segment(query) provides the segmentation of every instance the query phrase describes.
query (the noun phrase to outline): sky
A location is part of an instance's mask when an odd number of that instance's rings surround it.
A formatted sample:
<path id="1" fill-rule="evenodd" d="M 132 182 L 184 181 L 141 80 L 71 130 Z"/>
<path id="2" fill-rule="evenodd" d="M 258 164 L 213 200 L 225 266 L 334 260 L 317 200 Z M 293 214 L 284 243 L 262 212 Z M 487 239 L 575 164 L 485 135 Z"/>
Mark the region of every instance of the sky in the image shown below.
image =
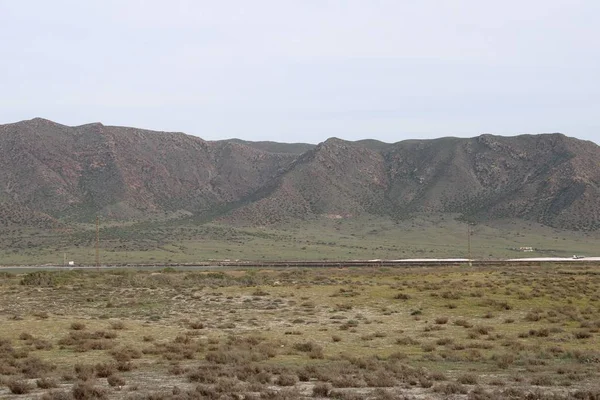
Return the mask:
<path id="1" fill-rule="evenodd" d="M 600 144 L 600 0 L 354 0 L 340 1 L 318 0 L 161 1 L 121 0 L 0 0 L 0 124 L 41 117 L 71 126 L 94 122 L 192 134 L 210 140 L 229 138 L 318 143 L 332 136 L 350 140 L 369 138 L 392 142 L 408 139 L 453 136 L 468 137 L 486 133 L 504 135 L 559 132 Z"/>

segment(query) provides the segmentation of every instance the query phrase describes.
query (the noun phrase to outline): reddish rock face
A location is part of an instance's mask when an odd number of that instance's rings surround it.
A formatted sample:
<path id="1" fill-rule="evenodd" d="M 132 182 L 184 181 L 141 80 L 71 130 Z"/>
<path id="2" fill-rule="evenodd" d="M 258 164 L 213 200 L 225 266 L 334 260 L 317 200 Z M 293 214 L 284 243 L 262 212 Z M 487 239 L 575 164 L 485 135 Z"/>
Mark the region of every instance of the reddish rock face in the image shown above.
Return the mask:
<path id="1" fill-rule="evenodd" d="M 94 124 L 70 127 L 39 119 L 0 126 L 0 219 L 23 225 L 30 218 L 33 224 L 58 224 L 56 218 L 86 220 L 98 212 L 116 219 L 145 218 L 154 214 L 182 210 L 190 213 L 237 223 L 266 224 L 288 220 L 337 216 L 348 218 L 362 214 L 387 215 L 396 218 L 415 212 L 453 212 L 476 218 L 523 218 L 562 228 L 600 229 L 600 146 L 558 134 L 503 137 L 484 135 L 470 139 L 444 138 L 433 140 L 412 140 L 389 144 L 371 140 L 349 142 L 333 138 L 318 145 L 231 141 L 208 142 L 194 136 Z"/>

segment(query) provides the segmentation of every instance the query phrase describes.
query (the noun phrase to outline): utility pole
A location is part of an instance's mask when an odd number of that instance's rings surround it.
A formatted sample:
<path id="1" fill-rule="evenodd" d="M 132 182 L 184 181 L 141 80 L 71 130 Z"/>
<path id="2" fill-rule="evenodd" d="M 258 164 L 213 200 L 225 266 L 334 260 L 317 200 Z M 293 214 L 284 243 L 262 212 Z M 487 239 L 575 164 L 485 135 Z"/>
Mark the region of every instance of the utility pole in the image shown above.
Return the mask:
<path id="1" fill-rule="evenodd" d="M 472 235 L 471 229 L 471 225 L 472 224 L 468 223 L 468 254 L 469 266 L 472 266 L 472 259 L 471 242 L 471 233 Z"/>
<path id="2" fill-rule="evenodd" d="M 96 267 L 98 270 L 100 265 L 99 252 L 99 218 L 97 215 L 96 222 L 96 251 L 95 255 Z"/>

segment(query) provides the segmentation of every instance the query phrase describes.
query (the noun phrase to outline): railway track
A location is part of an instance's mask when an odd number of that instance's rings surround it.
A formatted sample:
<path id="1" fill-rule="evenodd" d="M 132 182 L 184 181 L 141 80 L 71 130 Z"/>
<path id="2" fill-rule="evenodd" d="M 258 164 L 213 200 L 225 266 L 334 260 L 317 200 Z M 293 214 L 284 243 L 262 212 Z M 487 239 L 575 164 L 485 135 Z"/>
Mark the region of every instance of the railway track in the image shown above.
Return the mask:
<path id="1" fill-rule="evenodd" d="M 100 268 L 165 268 L 169 267 L 178 268 L 216 268 L 220 267 L 239 268 L 285 268 L 289 267 L 318 268 L 373 267 L 416 267 L 439 266 L 461 266 L 484 267 L 559 265 L 600 266 L 600 258 L 578 259 L 568 259 L 524 259 L 502 260 L 434 259 L 404 260 L 345 260 L 333 261 L 329 260 L 317 261 L 294 260 L 282 261 L 206 261 L 194 263 L 124 263 L 104 264 Z M 96 265 L 78 265 L 64 267 L 60 265 L 18 265 L 4 266 L 0 268 L 42 268 L 95 269 Z"/>

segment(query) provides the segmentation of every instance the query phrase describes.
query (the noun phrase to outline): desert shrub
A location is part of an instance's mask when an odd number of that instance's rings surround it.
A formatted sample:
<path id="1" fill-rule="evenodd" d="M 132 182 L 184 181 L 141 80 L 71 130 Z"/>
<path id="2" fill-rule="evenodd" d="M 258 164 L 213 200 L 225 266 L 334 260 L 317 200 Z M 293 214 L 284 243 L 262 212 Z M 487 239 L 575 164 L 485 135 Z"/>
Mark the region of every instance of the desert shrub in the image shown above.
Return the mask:
<path id="1" fill-rule="evenodd" d="M 257 288 L 252 294 L 254 296 L 260 296 L 258 297 L 265 296 L 269 296 L 269 293 L 262 289 L 261 288 Z"/>
<path id="2" fill-rule="evenodd" d="M 506 369 L 515 362 L 515 355 L 510 353 L 506 353 L 504 354 L 499 354 L 501 355 L 496 354 L 492 355 L 491 359 L 496 363 L 497 367 L 502 369 Z"/>
<path id="3" fill-rule="evenodd" d="M 38 379 L 36 382 L 37 387 L 44 389 L 54 388 L 58 387 L 58 383 L 53 379 L 52 378 L 44 377 L 45 378 Z"/>
<path id="4" fill-rule="evenodd" d="M 186 371 L 186 369 L 180 365 L 178 364 L 173 364 L 169 369 L 169 374 L 174 375 L 181 375 L 185 373 Z"/>
<path id="5" fill-rule="evenodd" d="M 525 320 L 531 322 L 536 322 L 541 320 L 542 318 L 542 314 L 541 316 L 540 312 L 535 311 L 531 311 L 527 313 L 525 317 Z"/>
<path id="6" fill-rule="evenodd" d="M 262 384 L 267 384 L 271 382 L 272 377 L 271 373 L 270 373 L 266 371 L 260 371 L 260 372 L 252 376 L 252 380 L 257 383 Z M 300 372 L 299 374 L 299 379 L 302 381 L 308 381 L 308 378 L 307 380 L 303 380 L 303 375 L 302 377 Z"/>
<path id="7" fill-rule="evenodd" d="M 107 332 L 103 331 L 89 332 L 81 330 L 72 330 L 67 337 L 62 338 L 58 341 L 58 345 L 62 348 L 69 346 L 73 346 L 75 351 L 80 352 L 86 352 L 92 350 L 105 350 L 113 348 L 114 344 L 111 340 L 117 337 L 116 332 L 112 331 Z"/>
<path id="8" fill-rule="evenodd" d="M 118 362 L 127 362 L 133 359 L 137 359 L 141 358 L 142 354 L 139 350 L 134 348 L 124 347 L 110 351 L 111 356 Z"/>
<path id="9" fill-rule="evenodd" d="M 320 347 L 319 345 L 311 341 L 307 341 L 309 342 L 303 342 L 295 343 L 293 346 L 294 349 L 303 352 L 310 352 L 316 349 L 319 349 Z"/>
<path id="10" fill-rule="evenodd" d="M 449 317 L 442 316 L 444 317 L 439 317 L 435 318 L 435 323 L 439 325 L 447 324 L 449 319 L 447 318 Z"/>
<path id="11" fill-rule="evenodd" d="M 53 370 L 57 367 L 55 365 L 44 361 L 36 357 L 28 357 L 21 361 L 18 367 L 23 375 L 27 378 L 37 378 Z"/>
<path id="12" fill-rule="evenodd" d="M 323 348 L 319 346 L 314 348 L 308 353 L 309 358 L 312 359 L 323 359 L 324 357 L 324 355 Z"/>
<path id="13" fill-rule="evenodd" d="M 464 384 L 473 385 L 477 384 L 478 380 L 477 376 L 473 374 L 463 374 L 457 378 L 457 382 Z"/>
<path id="14" fill-rule="evenodd" d="M 392 387 L 396 385 L 396 380 L 392 374 L 385 371 L 380 370 L 372 373 L 368 373 L 364 374 L 365 381 L 369 387 Z"/>
<path id="15" fill-rule="evenodd" d="M 125 385 L 126 383 L 125 379 L 123 377 L 116 375 L 111 375 L 107 378 L 107 382 L 110 386 L 114 387 L 118 386 L 120 387 Z"/>
<path id="16" fill-rule="evenodd" d="M 454 340 L 451 338 L 447 338 L 441 338 L 436 341 L 436 344 L 442 346 L 446 346 L 454 343 Z"/>
<path id="17" fill-rule="evenodd" d="M 91 365 L 79 364 L 75 364 L 74 366 L 74 370 L 76 375 L 78 379 L 82 381 L 86 381 L 92 379 L 94 376 L 95 370 L 94 372 L 94 367 Z"/>
<path id="18" fill-rule="evenodd" d="M 429 374 L 429 378 L 432 380 L 437 381 L 443 381 L 447 380 L 447 377 L 441 372 L 439 372 L 435 371 L 437 372 L 432 372 Z"/>
<path id="19" fill-rule="evenodd" d="M 574 332 L 573 336 L 577 339 L 586 339 L 591 337 L 593 335 L 587 330 L 581 330 Z"/>
<path id="20" fill-rule="evenodd" d="M 572 396 L 573 398 L 579 400 L 596 400 L 600 399 L 600 391 L 594 390 L 578 390 L 574 392 L 573 391 Z"/>
<path id="21" fill-rule="evenodd" d="M 96 372 L 96 376 L 98 377 L 105 378 L 110 376 L 116 371 L 116 367 L 114 364 L 110 363 L 97 363 L 94 368 Z"/>
<path id="22" fill-rule="evenodd" d="M 108 332 L 103 332 L 103 336 L 102 337 L 106 339 L 116 339 L 118 335 L 117 332 L 113 331 L 106 331 Z"/>
<path id="23" fill-rule="evenodd" d="M 445 291 L 440 296 L 445 299 L 456 300 L 460 299 L 461 297 L 462 296 L 458 293 L 457 292 Z"/>
<path id="24" fill-rule="evenodd" d="M 346 391 L 334 390 L 332 390 L 329 395 L 330 398 L 340 400 L 364 400 L 367 398 L 364 394 Z"/>
<path id="25" fill-rule="evenodd" d="M 124 330 L 126 327 L 124 322 L 119 320 L 115 321 L 110 321 L 110 328 L 114 330 Z"/>
<path id="26" fill-rule="evenodd" d="M 421 349 L 425 352 L 431 352 L 435 350 L 436 348 L 435 344 L 431 343 L 426 343 L 421 345 Z"/>
<path id="27" fill-rule="evenodd" d="M 468 394 L 467 400 L 500 400 L 498 396 L 495 394 L 486 391 L 486 390 L 479 386 L 478 386 L 471 390 Z"/>
<path id="28" fill-rule="evenodd" d="M 404 346 L 411 345 L 418 345 L 421 343 L 420 342 L 412 338 L 408 337 L 403 337 L 396 339 L 395 343 L 399 345 L 406 345 Z"/>
<path id="29" fill-rule="evenodd" d="M 297 375 L 291 374 L 282 374 L 276 379 L 275 383 L 279 386 L 293 386 L 297 383 L 298 379 Z"/>
<path id="30" fill-rule="evenodd" d="M 46 340 L 40 339 L 34 339 L 32 343 L 30 344 L 37 350 L 49 350 L 53 348 L 53 344 L 50 342 Z"/>
<path id="31" fill-rule="evenodd" d="M 41 400 L 73 400 L 73 397 L 71 393 L 63 391 L 51 391 L 42 395 Z"/>
<path id="32" fill-rule="evenodd" d="M 106 390 L 102 388 L 96 387 L 91 384 L 87 382 L 81 382 L 74 385 L 71 391 L 72 397 L 76 400 L 80 400 L 97 399 L 101 400 L 107 398 Z"/>
<path id="33" fill-rule="evenodd" d="M 24 348 L 20 349 L 18 349 L 13 351 L 11 355 L 13 359 L 24 359 L 28 358 L 29 354 L 28 355 L 28 350 Z"/>
<path id="34" fill-rule="evenodd" d="M 21 279 L 20 284 L 27 286 L 50 287 L 57 285 L 57 279 L 55 274 L 51 272 L 45 271 L 37 271 L 35 272 L 28 273 Z"/>
<path id="35" fill-rule="evenodd" d="M 408 357 L 405 353 L 399 352 L 392 352 L 388 357 L 389 360 L 402 360 L 408 358 Z"/>
<path id="36" fill-rule="evenodd" d="M 0 338 L 0 356 L 7 355 L 8 355 L 14 352 L 14 349 L 11 344 L 10 340 L 6 339 Z"/>
<path id="37" fill-rule="evenodd" d="M 70 329 L 73 330 L 78 331 L 87 329 L 85 323 L 77 321 L 78 322 L 74 322 L 70 325 Z"/>
<path id="38" fill-rule="evenodd" d="M 547 328 L 543 328 L 538 330 L 532 329 L 528 331 L 529 336 L 542 337 L 548 337 L 550 334 L 549 330 Z"/>
<path id="39" fill-rule="evenodd" d="M 106 350 L 114 348 L 114 344 L 112 341 L 104 339 L 93 339 L 91 340 L 85 340 L 78 342 L 74 349 L 77 352 L 86 352 L 92 350 Z"/>
<path id="40" fill-rule="evenodd" d="M 372 340 L 375 338 L 374 334 L 365 334 L 365 335 L 360 336 L 361 340 L 367 341 Z"/>
<path id="41" fill-rule="evenodd" d="M 494 329 L 493 327 L 489 326 L 478 326 L 474 328 L 473 327 L 473 332 L 477 333 L 475 334 L 485 335 L 489 335 Z"/>
<path id="42" fill-rule="evenodd" d="M 203 323 L 199 321 L 191 321 L 193 322 L 189 322 L 188 325 L 190 329 L 198 330 L 200 329 L 204 329 L 204 327 L 205 327 Z"/>
<path id="43" fill-rule="evenodd" d="M 468 394 L 468 389 L 461 384 L 456 382 L 450 382 L 443 384 L 439 384 L 433 387 L 434 392 L 443 394 L 447 395 L 456 394 Z"/>
<path id="44" fill-rule="evenodd" d="M 263 361 L 269 358 L 269 353 L 254 350 L 234 349 L 221 349 L 214 351 L 210 351 L 206 353 L 205 358 L 209 362 L 217 364 L 228 364 L 239 365 L 251 362 Z"/>
<path id="45" fill-rule="evenodd" d="M 218 377 L 218 372 L 214 368 L 210 368 L 203 366 L 201 366 L 187 373 L 187 377 L 190 382 L 193 382 L 207 384 L 211 384 L 216 382 Z"/>
<path id="46" fill-rule="evenodd" d="M 468 321 L 463 319 L 459 319 L 454 321 L 454 325 L 459 326 L 466 328 L 471 328 L 473 325 L 469 322 Z"/>
<path id="47" fill-rule="evenodd" d="M 501 398 L 512 399 L 525 399 L 527 398 L 526 394 L 522 389 L 514 387 L 510 387 L 504 390 L 503 390 L 501 394 Z M 536 397 L 531 397 L 534 398 Z"/>
<path id="48" fill-rule="evenodd" d="M 32 313 L 33 316 L 39 319 L 47 319 L 49 318 L 49 314 L 47 312 L 43 311 L 40 311 Z"/>
<path id="49" fill-rule="evenodd" d="M 313 388 L 312 393 L 314 397 L 328 397 L 332 389 L 331 385 L 328 383 L 318 382 Z"/>
<path id="50" fill-rule="evenodd" d="M 18 369 L 14 366 L 6 363 L 0 362 L 0 375 L 8 375 L 6 376 L 12 375 L 16 375 L 19 373 Z"/>
<path id="51" fill-rule="evenodd" d="M 121 361 L 117 363 L 117 370 L 121 372 L 126 372 L 131 371 L 135 368 L 134 363 Z"/>
<path id="52" fill-rule="evenodd" d="M 533 377 L 530 382 L 532 385 L 541 386 L 552 386 L 553 384 L 553 380 L 550 376 L 544 375 Z"/>
<path id="53" fill-rule="evenodd" d="M 395 400 L 398 398 L 395 394 L 390 391 L 381 388 L 377 388 L 373 393 L 376 399 L 381 400 Z"/>
<path id="54" fill-rule="evenodd" d="M 22 380 L 12 379 L 7 382 L 6 385 L 9 389 L 11 393 L 16 394 L 26 394 L 30 392 L 33 388 L 27 381 Z"/>
<path id="55" fill-rule="evenodd" d="M 418 382 L 419 380 L 419 385 L 424 388 L 429 388 L 433 386 L 433 382 L 429 379 L 427 377 L 421 376 L 423 377 L 419 377 Z"/>

